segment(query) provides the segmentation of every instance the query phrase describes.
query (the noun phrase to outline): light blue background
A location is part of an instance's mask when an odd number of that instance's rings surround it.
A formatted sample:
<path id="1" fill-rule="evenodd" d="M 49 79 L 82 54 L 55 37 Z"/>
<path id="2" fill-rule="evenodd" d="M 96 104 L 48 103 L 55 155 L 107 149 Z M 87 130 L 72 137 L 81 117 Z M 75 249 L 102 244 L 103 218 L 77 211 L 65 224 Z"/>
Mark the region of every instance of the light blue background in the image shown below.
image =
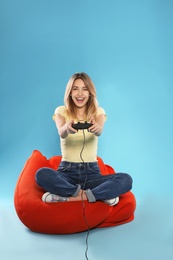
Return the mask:
<path id="1" fill-rule="evenodd" d="M 1 20 L 1 57 L 0 61 L 1 111 L 1 179 L 2 187 L 0 191 L 1 196 L 12 196 L 15 183 L 24 163 L 34 149 L 39 149 L 47 158 L 60 153 L 58 135 L 51 117 L 56 106 L 63 104 L 64 91 L 69 77 L 77 71 L 84 71 L 90 75 L 96 85 L 99 104 L 105 108 L 108 118 L 103 134 L 100 139 L 99 154 L 105 162 L 113 166 L 115 170 L 128 172 L 134 177 L 134 191 L 138 198 L 157 191 L 162 194 L 172 193 L 172 162 L 173 130 L 172 117 L 173 107 L 172 103 L 173 91 L 173 36 L 172 23 L 173 2 L 168 0 L 164 1 L 76 1 L 39 0 L 33 1 L 19 1 L 1 0 L 0 16 Z"/>
<path id="2" fill-rule="evenodd" d="M 75 72 L 84 71 L 90 75 L 96 85 L 98 98 L 100 105 L 105 108 L 108 118 L 102 135 L 100 139 L 98 154 L 106 163 L 114 167 L 115 171 L 122 171 L 130 173 L 134 180 L 133 191 L 137 200 L 136 219 L 144 214 L 138 212 L 139 206 L 149 207 L 149 212 L 154 212 L 155 206 L 158 213 L 163 211 L 161 204 L 167 212 L 164 217 L 166 222 L 172 213 L 173 185 L 172 163 L 173 159 L 173 52 L 173 0 L 124 0 L 120 1 L 116 0 L 29 0 L 0 0 L 0 114 L 1 118 L 0 137 L 0 199 L 12 201 L 16 183 L 25 162 L 35 148 L 49 158 L 54 155 L 60 154 L 58 133 L 51 117 L 56 106 L 63 104 L 64 91 L 69 77 Z M 132 260 L 139 260 L 138 256 Z"/>

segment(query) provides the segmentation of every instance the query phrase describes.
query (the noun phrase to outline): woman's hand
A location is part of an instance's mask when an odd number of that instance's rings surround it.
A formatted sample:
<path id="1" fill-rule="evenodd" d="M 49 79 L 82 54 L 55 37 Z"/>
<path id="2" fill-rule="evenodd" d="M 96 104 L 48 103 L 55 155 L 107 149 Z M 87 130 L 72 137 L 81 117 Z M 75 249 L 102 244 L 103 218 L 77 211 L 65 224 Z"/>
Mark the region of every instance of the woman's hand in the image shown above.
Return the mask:
<path id="1" fill-rule="evenodd" d="M 66 123 L 65 125 L 66 125 L 65 129 L 66 129 L 67 134 L 73 134 L 77 133 L 77 130 L 72 127 L 72 124 L 74 124 L 74 122 L 72 119 L 71 121 Z"/>
<path id="2" fill-rule="evenodd" d="M 103 116 L 101 115 L 97 117 L 99 118 L 98 123 L 93 116 L 92 118 L 91 116 L 90 123 L 94 124 L 92 126 L 88 128 L 88 131 L 96 135 L 96 136 L 100 136 L 102 132 L 104 123 L 102 123 L 102 120 L 100 116 Z M 101 122 L 102 124 L 102 125 L 100 124 Z"/>
<path id="3" fill-rule="evenodd" d="M 72 126 L 72 125 L 74 122 L 72 119 L 70 122 L 66 122 L 65 117 L 57 113 L 55 116 L 55 121 L 60 137 L 64 139 L 65 138 L 69 135 L 67 134 L 73 134 L 77 133 L 77 129 L 76 131 Z"/>

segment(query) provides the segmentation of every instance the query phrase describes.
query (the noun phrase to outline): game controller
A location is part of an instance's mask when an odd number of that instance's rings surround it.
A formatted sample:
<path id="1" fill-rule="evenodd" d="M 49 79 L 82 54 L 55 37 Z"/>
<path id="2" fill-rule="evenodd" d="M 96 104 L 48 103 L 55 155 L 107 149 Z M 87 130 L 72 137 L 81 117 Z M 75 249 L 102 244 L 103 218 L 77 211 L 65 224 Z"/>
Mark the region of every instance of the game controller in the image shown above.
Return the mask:
<path id="1" fill-rule="evenodd" d="M 75 124 L 72 124 L 72 127 L 77 130 L 87 129 L 93 125 L 93 124 L 86 122 L 83 123 L 79 122 Z"/>

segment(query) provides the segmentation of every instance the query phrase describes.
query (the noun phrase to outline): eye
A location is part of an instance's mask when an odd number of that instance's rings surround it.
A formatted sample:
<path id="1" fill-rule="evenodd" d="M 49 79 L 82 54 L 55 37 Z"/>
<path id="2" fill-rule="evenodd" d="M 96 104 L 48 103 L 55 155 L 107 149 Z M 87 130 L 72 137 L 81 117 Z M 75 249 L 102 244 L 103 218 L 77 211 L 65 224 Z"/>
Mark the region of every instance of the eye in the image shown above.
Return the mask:
<path id="1" fill-rule="evenodd" d="M 77 90 L 79 88 L 75 86 L 74 87 L 73 85 L 72 90 Z"/>

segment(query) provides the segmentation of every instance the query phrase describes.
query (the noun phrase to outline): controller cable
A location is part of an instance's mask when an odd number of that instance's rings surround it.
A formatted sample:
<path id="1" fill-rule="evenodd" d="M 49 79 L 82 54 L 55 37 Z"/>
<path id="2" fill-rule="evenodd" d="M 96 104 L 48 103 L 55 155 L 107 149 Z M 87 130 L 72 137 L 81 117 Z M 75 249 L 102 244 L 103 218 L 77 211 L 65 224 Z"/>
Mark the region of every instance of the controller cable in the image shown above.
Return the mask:
<path id="1" fill-rule="evenodd" d="M 83 191 L 85 187 L 87 179 L 87 174 L 85 170 L 85 178 L 82 192 L 81 196 L 83 209 L 83 215 L 85 222 L 87 226 L 86 244 L 85 258 L 88 260 L 89 260 L 87 253 L 88 253 L 88 245 L 89 247 L 88 243 L 90 228 L 90 227 L 87 220 L 85 212 L 85 205 L 83 197 Z M 82 148 L 80 153 L 80 157 L 82 162 L 85 163 L 85 162 L 82 156 L 83 151 L 85 146 L 86 139 L 84 129 L 82 129 L 83 135 L 83 143 Z"/>

